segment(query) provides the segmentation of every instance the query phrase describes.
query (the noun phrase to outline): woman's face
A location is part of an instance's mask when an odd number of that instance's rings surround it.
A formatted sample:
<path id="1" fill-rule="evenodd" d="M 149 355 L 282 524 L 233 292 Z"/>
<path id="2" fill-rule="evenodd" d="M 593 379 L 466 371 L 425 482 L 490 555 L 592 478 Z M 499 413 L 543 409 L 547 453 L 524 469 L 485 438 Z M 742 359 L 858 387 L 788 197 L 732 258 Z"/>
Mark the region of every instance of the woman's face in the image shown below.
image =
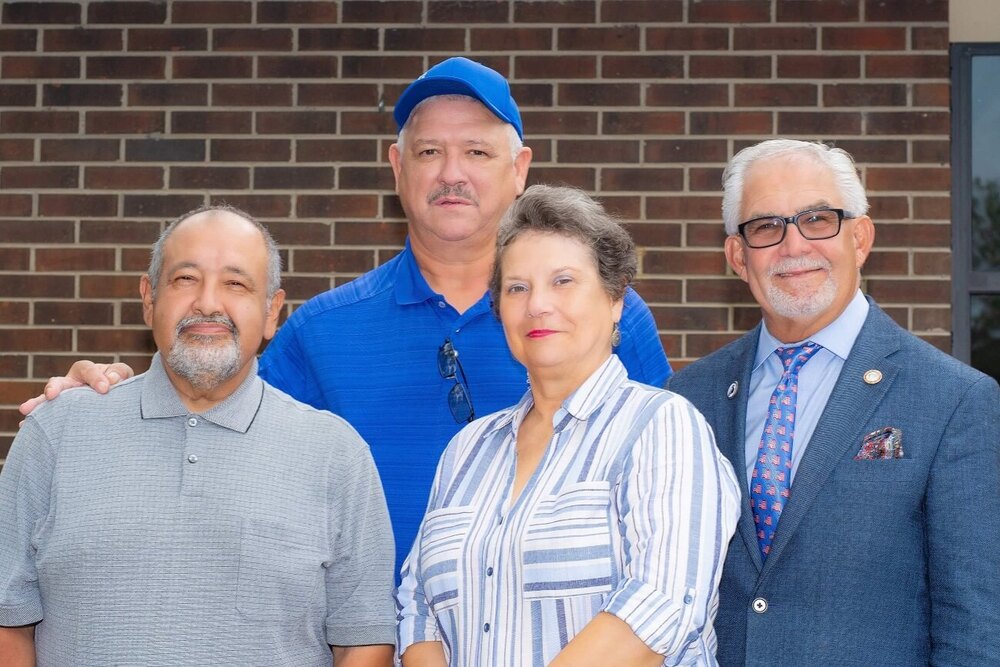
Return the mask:
<path id="1" fill-rule="evenodd" d="M 501 259 L 499 311 L 508 344 L 515 358 L 526 366 L 530 375 L 540 378 L 553 376 L 582 383 L 610 354 L 613 323 L 620 319 L 623 303 L 608 296 L 601 281 L 595 259 L 590 249 L 578 240 L 557 233 L 525 232 L 508 246 Z"/>

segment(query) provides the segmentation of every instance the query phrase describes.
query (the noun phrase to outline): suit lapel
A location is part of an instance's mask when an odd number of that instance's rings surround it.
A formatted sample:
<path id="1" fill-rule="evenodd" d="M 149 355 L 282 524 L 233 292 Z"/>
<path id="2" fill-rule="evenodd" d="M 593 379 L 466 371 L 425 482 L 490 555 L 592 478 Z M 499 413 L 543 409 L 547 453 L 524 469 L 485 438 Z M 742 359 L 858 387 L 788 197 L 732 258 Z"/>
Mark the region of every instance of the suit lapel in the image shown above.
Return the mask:
<path id="1" fill-rule="evenodd" d="M 763 574 L 773 566 L 812 505 L 833 469 L 851 449 L 857 450 L 862 443 L 858 425 L 866 423 L 892 385 L 899 370 L 897 365 L 888 361 L 887 357 L 899 348 L 898 328 L 884 312 L 872 303 L 867 318 L 844 365 L 801 461 L 791 488 L 791 495 L 782 514 Z M 865 372 L 874 369 L 881 371 L 883 380 L 875 384 L 867 384 L 862 379 Z"/>

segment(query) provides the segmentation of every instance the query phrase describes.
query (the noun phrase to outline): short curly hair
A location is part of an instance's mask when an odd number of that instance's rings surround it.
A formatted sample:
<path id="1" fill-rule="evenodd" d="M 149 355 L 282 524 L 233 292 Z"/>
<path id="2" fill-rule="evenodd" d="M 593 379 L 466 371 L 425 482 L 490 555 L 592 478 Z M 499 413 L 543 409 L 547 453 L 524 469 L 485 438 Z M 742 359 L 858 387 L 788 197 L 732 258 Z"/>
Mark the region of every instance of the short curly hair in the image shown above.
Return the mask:
<path id="1" fill-rule="evenodd" d="M 505 252 L 514 241 L 526 232 L 552 233 L 577 240 L 591 249 L 604 290 L 615 301 L 622 299 L 626 289 L 635 277 L 638 264 L 633 239 L 616 219 L 606 212 L 603 206 L 581 190 L 571 187 L 540 185 L 532 185 L 510 207 L 500 222 L 494 263 L 490 280 L 490 289 L 494 311 L 498 313 L 500 293 L 502 260 Z"/>

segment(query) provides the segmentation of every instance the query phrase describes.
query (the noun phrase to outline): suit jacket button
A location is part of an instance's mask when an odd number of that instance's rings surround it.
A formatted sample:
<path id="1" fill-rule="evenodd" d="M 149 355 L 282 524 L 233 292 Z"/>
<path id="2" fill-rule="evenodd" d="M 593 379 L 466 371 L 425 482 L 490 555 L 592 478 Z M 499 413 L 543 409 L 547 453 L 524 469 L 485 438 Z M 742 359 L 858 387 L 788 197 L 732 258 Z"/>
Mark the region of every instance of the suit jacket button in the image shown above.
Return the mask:
<path id="1" fill-rule="evenodd" d="M 765 613 L 768 607 L 768 603 L 766 599 L 761 597 L 753 599 L 751 606 L 754 612 L 761 614 Z"/>

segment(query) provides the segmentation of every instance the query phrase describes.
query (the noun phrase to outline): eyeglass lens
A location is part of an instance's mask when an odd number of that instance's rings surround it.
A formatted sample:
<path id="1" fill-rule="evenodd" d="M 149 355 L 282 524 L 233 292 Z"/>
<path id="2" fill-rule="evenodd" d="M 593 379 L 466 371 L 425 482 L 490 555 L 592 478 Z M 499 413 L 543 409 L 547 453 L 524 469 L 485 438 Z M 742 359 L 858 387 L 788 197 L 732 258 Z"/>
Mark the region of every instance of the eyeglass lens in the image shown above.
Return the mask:
<path id="1" fill-rule="evenodd" d="M 797 226 L 801 235 L 808 240 L 821 240 L 836 236 L 839 231 L 842 219 L 842 213 L 834 209 L 822 209 L 818 210 L 805 211 L 788 218 L 775 217 L 771 218 L 762 218 L 750 221 L 743 226 L 743 235 L 751 247 L 767 247 L 781 242 L 786 234 L 788 224 L 793 224 Z"/>
<path id="2" fill-rule="evenodd" d="M 439 349 L 437 360 L 439 372 L 442 378 L 456 382 L 449 392 L 447 397 L 449 408 L 456 422 L 460 423 L 473 421 L 474 411 L 469 393 L 465 386 L 467 382 L 464 371 L 458 358 L 458 354 L 449 339 L 446 339 Z"/>

